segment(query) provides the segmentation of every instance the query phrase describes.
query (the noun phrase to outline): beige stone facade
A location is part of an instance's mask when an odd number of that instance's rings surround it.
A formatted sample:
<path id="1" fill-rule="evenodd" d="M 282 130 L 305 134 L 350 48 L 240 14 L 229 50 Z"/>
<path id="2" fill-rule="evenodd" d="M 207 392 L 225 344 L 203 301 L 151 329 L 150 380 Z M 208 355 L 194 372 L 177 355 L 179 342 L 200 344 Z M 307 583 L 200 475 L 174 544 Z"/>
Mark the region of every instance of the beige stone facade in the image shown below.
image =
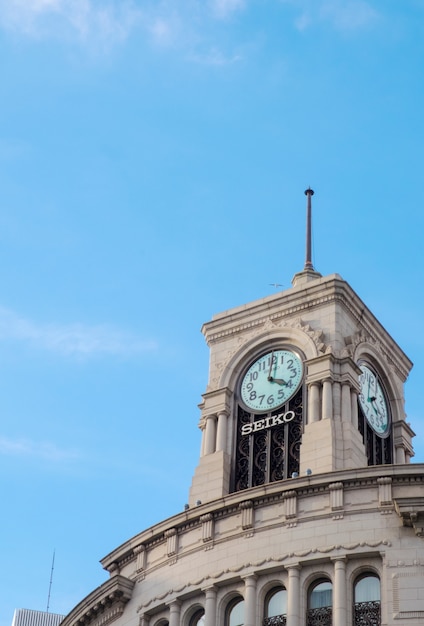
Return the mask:
<path id="1" fill-rule="evenodd" d="M 310 270 L 296 275 L 291 289 L 217 315 L 202 328 L 210 350 L 210 373 L 201 408 L 202 451 L 190 490 L 189 509 L 133 537 L 101 561 L 110 576 L 109 580 L 82 601 L 65 619 L 63 626 L 115 624 L 119 626 L 219 626 L 273 626 L 356 625 L 418 626 L 424 624 L 424 465 L 411 463 L 413 431 L 405 419 L 403 387 L 412 364 L 348 284 L 335 274 L 324 278 Z M 249 411 L 240 397 L 241 382 L 249 367 L 263 355 L 272 357 L 276 349 L 292 350 L 303 362 L 302 384 L 283 406 L 269 411 Z M 359 405 L 361 362 L 375 371 L 375 390 L 379 384 L 387 401 L 388 421 L 381 434 L 367 423 Z M 368 597 L 360 585 L 361 580 L 378 587 L 378 596 Z M 384 413 L 369 390 L 367 400 L 380 420 Z M 270 610 L 278 591 L 284 600 L 280 613 Z M 286 390 L 287 381 L 281 380 L 274 388 Z M 242 420 L 250 425 L 243 437 Z M 234 617 L 238 605 L 242 618 Z"/>

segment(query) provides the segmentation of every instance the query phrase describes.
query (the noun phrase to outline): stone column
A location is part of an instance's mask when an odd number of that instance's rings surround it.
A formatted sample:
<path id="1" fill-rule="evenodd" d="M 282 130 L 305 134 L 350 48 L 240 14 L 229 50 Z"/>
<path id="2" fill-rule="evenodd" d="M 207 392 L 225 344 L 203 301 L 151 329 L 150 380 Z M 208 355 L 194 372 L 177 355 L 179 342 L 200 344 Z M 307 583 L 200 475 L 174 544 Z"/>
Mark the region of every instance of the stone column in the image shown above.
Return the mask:
<path id="1" fill-rule="evenodd" d="M 346 557 L 333 558 L 334 564 L 334 582 L 333 605 L 333 624 L 336 626 L 344 626 L 347 622 L 347 599 L 346 576 Z"/>
<path id="2" fill-rule="evenodd" d="M 333 402 L 333 416 L 335 420 L 340 420 L 341 414 L 341 386 L 339 382 L 333 382 L 332 388 Z"/>
<path id="3" fill-rule="evenodd" d="M 204 626 L 216 626 L 216 620 L 217 598 L 217 591 L 216 587 L 212 586 L 203 590 L 205 593 L 205 619 Z"/>
<path id="4" fill-rule="evenodd" d="M 244 578 L 245 584 L 245 613 L 244 626 L 256 626 L 256 582 L 257 578 L 255 575 L 251 575 Z"/>
<path id="5" fill-rule="evenodd" d="M 358 430 L 358 399 L 356 390 L 352 389 L 351 390 L 351 419 L 352 423 L 356 430 L 357 428 Z"/>
<path id="6" fill-rule="evenodd" d="M 320 387 L 319 383 L 315 382 L 310 384 L 308 397 L 309 401 L 308 406 L 308 423 L 315 422 L 320 420 L 320 410 L 319 395 Z"/>
<path id="7" fill-rule="evenodd" d="M 207 455 L 215 452 L 216 446 L 216 414 L 210 414 L 206 416 L 205 446 L 204 451 L 205 455 Z"/>
<path id="8" fill-rule="evenodd" d="M 300 626 L 301 623 L 300 618 L 300 566 L 298 565 L 287 566 L 288 574 L 288 585 L 287 622 L 287 626 Z"/>
<path id="9" fill-rule="evenodd" d="M 180 622 L 180 615 L 181 605 L 180 601 L 176 600 L 173 600 L 169 605 L 169 626 L 179 626 Z"/>
<path id="10" fill-rule="evenodd" d="M 205 424 L 202 420 L 200 424 L 201 432 L 201 440 L 200 453 L 200 457 L 203 457 L 205 454 L 206 433 L 206 426 Z"/>
<path id="11" fill-rule="evenodd" d="M 394 461 L 398 464 L 406 464 L 405 448 L 401 445 L 398 446 L 396 446 L 395 450 L 395 454 L 396 460 Z"/>
<path id="12" fill-rule="evenodd" d="M 332 381 L 329 379 L 323 381 L 322 406 L 322 419 L 331 419 L 333 416 L 333 410 L 332 387 Z"/>
<path id="13" fill-rule="evenodd" d="M 216 438 L 217 442 L 216 448 L 219 452 L 220 450 L 227 451 L 227 411 L 221 411 L 218 413 L 217 434 Z"/>
<path id="14" fill-rule="evenodd" d="M 342 421 L 348 422 L 352 422 L 352 417 L 351 413 L 352 411 L 352 406 L 350 389 L 350 385 L 347 383 L 343 383 L 341 393 L 341 413 Z"/>

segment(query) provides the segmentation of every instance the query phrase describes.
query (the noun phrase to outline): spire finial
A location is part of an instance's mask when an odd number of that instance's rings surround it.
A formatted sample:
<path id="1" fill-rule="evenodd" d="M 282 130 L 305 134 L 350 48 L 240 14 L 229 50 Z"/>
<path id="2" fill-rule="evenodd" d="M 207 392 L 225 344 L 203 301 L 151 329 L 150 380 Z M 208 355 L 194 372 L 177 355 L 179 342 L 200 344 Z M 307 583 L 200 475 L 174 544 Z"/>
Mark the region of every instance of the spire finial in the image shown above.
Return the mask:
<path id="1" fill-rule="evenodd" d="M 321 278 L 321 274 L 314 269 L 311 256 L 311 235 L 312 231 L 311 222 L 311 198 L 314 192 L 310 187 L 304 192 L 307 197 L 307 208 L 306 241 L 306 257 L 304 270 L 294 275 L 292 282 L 293 287 L 295 287 L 309 282 L 316 279 Z"/>
<path id="2" fill-rule="evenodd" d="M 307 197 L 307 208 L 306 231 L 306 256 L 304 270 L 315 270 L 312 263 L 311 244 L 311 234 L 312 230 L 311 221 L 311 198 L 314 192 L 309 186 L 308 189 L 304 192 Z"/>

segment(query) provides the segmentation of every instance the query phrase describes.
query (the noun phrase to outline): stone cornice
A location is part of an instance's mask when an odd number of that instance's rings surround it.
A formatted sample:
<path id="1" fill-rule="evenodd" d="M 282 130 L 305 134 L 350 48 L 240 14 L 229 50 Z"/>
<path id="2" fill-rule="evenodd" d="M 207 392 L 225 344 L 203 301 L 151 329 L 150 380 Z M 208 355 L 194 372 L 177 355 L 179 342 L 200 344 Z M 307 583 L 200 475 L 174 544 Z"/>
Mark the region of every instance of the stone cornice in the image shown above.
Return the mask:
<path id="1" fill-rule="evenodd" d="M 382 355 L 392 368 L 397 369 L 405 380 L 413 364 L 352 288 L 337 273 L 306 284 L 224 312 L 213 317 L 212 321 L 203 325 L 202 330 L 208 345 L 239 335 L 248 331 L 257 333 L 265 330 L 267 325 L 292 327 L 296 324 L 312 337 L 318 347 L 318 353 L 326 352 L 328 348 L 324 345 L 320 329 L 312 329 L 300 319 L 302 311 L 310 310 L 331 303 L 338 303 L 351 313 L 361 331 L 351 338 L 347 338 L 345 353 L 338 356 L 353 356 L 353 349 L 363 341 L 372 344 Z"/>
<path id="2" fill-rule="evenodd" d="M 339 552 L 343 551 L 343 559 L 350 554 L 357 556 L 362 553 L 367 555 L 376 554 L 390 545 L 390 541 L 386 539 L 380 539 L 376 541 L 349 542 L 344 544 L 335 544 L 317 547 L 312 549 L 292 552 L 285 552 L 278 555 L 266 556 L 256 561 L 248 561 L 235 567 L 220 569 L 207 576 L 186 582 L 148 600 L 145 604 L 139 605 L 137 609 L 138 613 L 148 613 L 150 607 L 167 602 L 169 598 L 182 594 L 196 588 L 207 588 L 228 579 L 234 580 L 235 576 L 241 580 L 247 576 L 255 575 L 255 571 L 268 567 L 273 570 L 277 564 L 287 568 L 292 567 L 293 558 L 303 560 L 307 557 L 320 562 L 326 559 L 334 559 L 341 558 Z M 295 567 L 301 568 L 296 562 Z"/>
<path id="3" fill-rule="evenodd" d="M 101 565 L 112 574 L 116 571 L 121 571 L 123 566 L 136 558 L 137 549 L 143 544 L 148 549 L 151 545 L 165 542 L 165 534 L 170 528 L 175 529 L 180 534 L 193 527 L 201 524 L 200 517 L 209 514 L 213 514 L 213 518 L 217 519 L 233 515 L 240 510 L 240 504 L 248 500 L 252 502 L 254 508 L 271 505 L 278 500 L 284 501 L 294 489 L 299 498 L 328 491 L 331 484 L 342 482 L 345 489 L 355 489 L 359 487 L 373 485 L 378 489 L 378 480 L 382 477 L 389 477 L 393 479 L 393 486 L 419 483 L 424 485 L 424 464 L 407 464 L 401 465 L 374 466 L 357 469 L 339 471 L 280 481 L 230 494 L 224 497 L 184 511 L 144 531 L 119 547 L 101 560 Z"/>
<path id="4" fill-rule="evenodd" d="M 61 626 L 87 626 L 90 624 L 93 626 L 105 626 L 113 622 L 123 613 L 126 603 L 130 600 L 135 582 L 119 575 L 115 575 L 96 589 L 74 608 L 64 619 L 61 623 Z"/>
<path id="5" fill-rule="evenodd" d="M 424 497 L 415 498 L 413 497 L 397 497 L 394 501 L 396 511 L 402 520 L 404 526 L 413 528 L 416 535 L 424 538 Z"/>

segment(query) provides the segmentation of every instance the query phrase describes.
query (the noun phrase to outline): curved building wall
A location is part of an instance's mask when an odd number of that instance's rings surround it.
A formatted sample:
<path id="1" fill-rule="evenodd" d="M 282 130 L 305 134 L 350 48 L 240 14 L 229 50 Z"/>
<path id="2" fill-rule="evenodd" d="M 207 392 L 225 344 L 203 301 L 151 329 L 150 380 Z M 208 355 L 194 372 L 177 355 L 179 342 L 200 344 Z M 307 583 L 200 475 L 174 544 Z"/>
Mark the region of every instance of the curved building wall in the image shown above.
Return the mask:
<path id="1" fill-rule="evenodd" d="M 186 511 L 139 534 L 106 557 L 101 563 L 111 574 L 102 600 L 102 586 L 68 615 L 62 626 L 75 626 L 79 623 L 98 625 L 115 621 L 117 626 L 141 624 L 155 626 L 166 623 L 172 626 L 190 626 L 190 620 L 200 608 L 205 610 L 205 626 L 225 625 L 227 608 L 236 597 L 244 600 L 244 625 L 254 625 L 264 623 L 266 595 L 270 590 L 282 585 L 287 591 L 287 612 L 278 623 L 299 626 L 324 622 L 308 622 L 308 592 L 316 581 L 327 580 L 332 584 L 331 624 L 353 626 L 354 585 L 359 576 L 372 573 L 379 577 L 381 590 L 381 624 L 409 624 L 416 626 L 424 622 L 424 550 L 422 537 L 424 521 L 424 465 L 367 468 L 316 476 L 300 477 L 288 482 L 250 489 Z"/>

